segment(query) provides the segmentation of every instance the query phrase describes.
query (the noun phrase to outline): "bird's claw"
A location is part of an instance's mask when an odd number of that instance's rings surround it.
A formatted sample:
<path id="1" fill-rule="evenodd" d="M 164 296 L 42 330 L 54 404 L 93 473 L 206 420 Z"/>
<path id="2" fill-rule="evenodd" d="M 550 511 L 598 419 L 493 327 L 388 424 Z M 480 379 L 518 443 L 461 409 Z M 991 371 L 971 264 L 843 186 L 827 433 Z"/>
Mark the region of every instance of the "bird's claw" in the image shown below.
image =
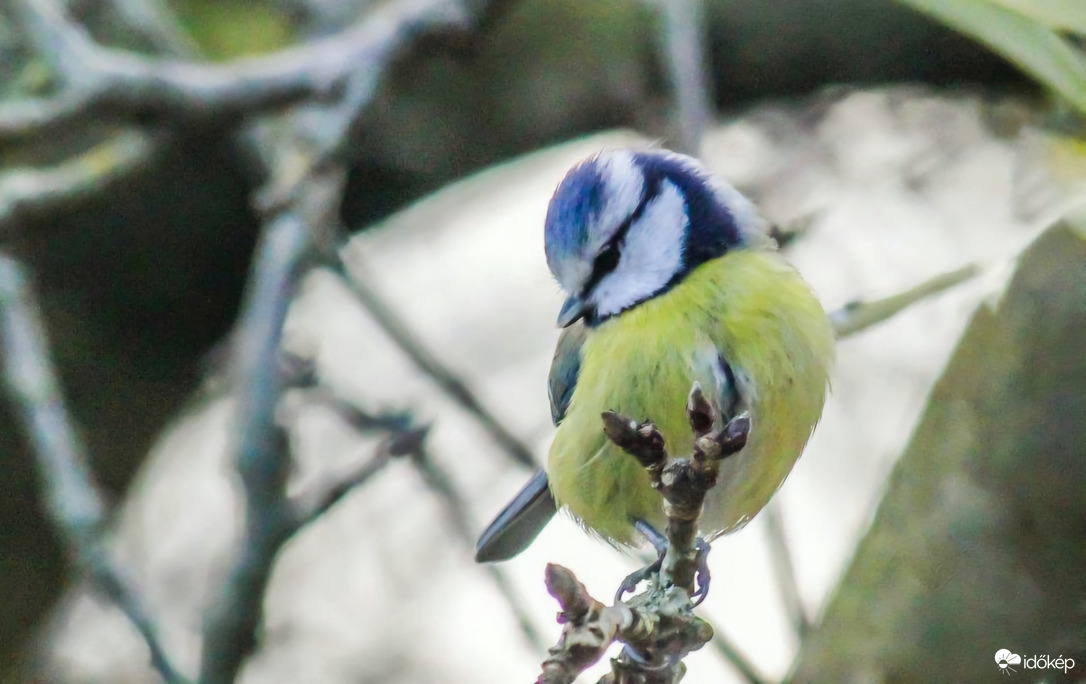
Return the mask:
<path id="1" fill-rule="evenodd" d="M 704 601 L 708 594 L 711 579 L 709 567 L 707 562 L 710 545 L 704 539 L 698 538 L 696 541 L 696 549 L 697 553 L 696 560 L 697 567 L 695 577 L 695 591 L 691 598 L 695 607 Z"/>
<path id="2" fill-rule="evenodd" d="M 659 574 L 662 568 L 668 547 L 667 539 L 653 528 L 650 524 L 642 520 L 635 520 L 635 526 L 652 544 L 657 551 L 658 557 L 654 562 L 630 574 L 624 579 L 615 595 L 614 603 L 621 602 L 625 594 L 634 592 L 639 583 Z M 696 540 L 696 557 L 695 590 L 691 598 L 695 607 L 704 601 L 708 594 L 711 576 L 707 561 L 710 544 L 699 536 Z"/>
<path id="3" fill-rule="evenodd" d="M 639 519 L 633 521 L 635 526 L 656 549 L 656 560 L 643 568 L 629 573 L 615 593 L 615 604 L 619 603 L 624 595 L 633 593 L 639 584 L 659 573 L 664 564 L 664 558 L 668 552 L 668 539 L 647 522 Z M 697 554 L 695 561 L 697 567 L 694 574 L 694 594 L 690 597 L 696 608 L 709 594 L 709 543 L 698 536 L 695 545 Z"/>
<path id="4" fill-rule="evenodd" d="M 660 554 L 654 562 L 630 574 L 624 579 L 616 593 L 614 601 L 616 604 L 622 601 L 624 594 L 633 592 L 639 583 L 648 579 L 654 575 L 659 573 L 664 559 L 664 554 Z"/>

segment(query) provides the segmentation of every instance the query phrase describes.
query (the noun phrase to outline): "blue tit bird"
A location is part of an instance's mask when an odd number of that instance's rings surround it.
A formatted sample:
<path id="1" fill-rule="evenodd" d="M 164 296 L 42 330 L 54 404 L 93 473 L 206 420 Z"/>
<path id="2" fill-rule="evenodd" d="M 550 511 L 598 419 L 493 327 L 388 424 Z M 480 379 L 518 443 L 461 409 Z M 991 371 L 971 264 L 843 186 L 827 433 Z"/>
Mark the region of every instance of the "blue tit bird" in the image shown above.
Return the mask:
<path id="1" fill-rule="evenodd" d="M 821 304 L 796 270 L 779 255 L 753 205 L 732 186 L 712 175 L 694 158 L 662 150 L 603 151 L 568 171 L 550 202 L 545 223 L 545 254 L 550 270 L 568 296 L 559 313 L 560 335 L 548 382 L 552 416 L 557 428 L 544 471 L 535 476 L 482 534 L 475 557 L 482 562 L 506 560 L 526 548 L 558 510 L 564 507 L 583 527 L 619 547 L 637 544 L 645 525 L 660 531 L 666 524 L 661 498 L 637 460 L 614 445 L 602 431 L 601 412 L 613 411 L 640 421 L 652 419 L 673 455 L 692 454 L 694 438 L 686 415 L 686 400 L 696 381 L 724 421 L 746 410 L 752 423 L 746 446 L 722 461 L 716 486 L 706 496 L 698 532 L 706 540 L 739 529 L 762 509 L 790 472 L 822 414 L 835 350 L 835 335 Z"/>

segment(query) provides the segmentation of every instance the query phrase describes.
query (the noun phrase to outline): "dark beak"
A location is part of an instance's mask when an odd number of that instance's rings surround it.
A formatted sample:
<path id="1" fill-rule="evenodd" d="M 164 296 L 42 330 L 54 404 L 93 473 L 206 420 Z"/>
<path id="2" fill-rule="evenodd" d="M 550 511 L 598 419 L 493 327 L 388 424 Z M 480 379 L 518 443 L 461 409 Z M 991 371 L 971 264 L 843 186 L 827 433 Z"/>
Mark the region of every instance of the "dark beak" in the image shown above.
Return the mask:
<path id="1" fill-rule="evenodd" d="M 579 295 L 571 295 L 565 302 L 562 307 L 558 317 L 557 324 L 560 328 L 564 328 L 568 327 L 586 315 L 590 306 Z"/>

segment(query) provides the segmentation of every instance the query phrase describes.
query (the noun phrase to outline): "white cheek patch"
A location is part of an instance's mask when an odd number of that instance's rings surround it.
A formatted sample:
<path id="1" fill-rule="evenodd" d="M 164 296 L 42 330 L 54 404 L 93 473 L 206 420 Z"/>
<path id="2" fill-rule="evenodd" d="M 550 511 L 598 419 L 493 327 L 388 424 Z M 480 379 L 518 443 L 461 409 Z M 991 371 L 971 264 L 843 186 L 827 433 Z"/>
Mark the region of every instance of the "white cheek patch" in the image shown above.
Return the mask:
<path id="1" fill-rule="evenodd" d="M 590 237 L 586 257 L 593 259 L 640 203 L 644 190 L 645 180 L 640 168 L 635 165 L 633 153 L 626 151 L 616 151 L 601 154 L 598 158 L 599 171 L 602 183 L 603 204 L 593 226 L 587 231 Z"/>
<path id="2" fill-rule="evenodd" d="M 648 298 L 666 285 L 682 267 L 682 252 L 688 221 L 684 199 L 678 187 L 665 180 L 658 195 L 648 203 L 641 217 L 631 225 L 621 248 L 619 263 L 615 271 L 602 279 L 595 289 L 592 297 L 598 317 L 612 315 Z"/>

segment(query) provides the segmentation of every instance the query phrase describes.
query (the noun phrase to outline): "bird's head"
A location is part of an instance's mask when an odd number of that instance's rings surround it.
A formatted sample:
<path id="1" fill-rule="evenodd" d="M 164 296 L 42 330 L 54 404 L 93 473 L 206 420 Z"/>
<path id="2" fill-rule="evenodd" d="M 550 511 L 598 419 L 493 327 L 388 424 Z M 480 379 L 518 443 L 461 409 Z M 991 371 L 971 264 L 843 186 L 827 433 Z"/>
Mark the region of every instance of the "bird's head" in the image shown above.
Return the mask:
<path id="1" fill-rule="evenodd" d="M 729 184 L 713 176 L 694 158 L 661 150 L 603 152 L 570 169 L 551 199 L 545 223 L 545 249 L 548 266 L 568 296 L 557 321 L 564 328 L 583 317 L 591 326 L 666 291 L 699 265 L 730 250 L 752 244 L 765 244 L 768 239 L 752 204 Z"/>

